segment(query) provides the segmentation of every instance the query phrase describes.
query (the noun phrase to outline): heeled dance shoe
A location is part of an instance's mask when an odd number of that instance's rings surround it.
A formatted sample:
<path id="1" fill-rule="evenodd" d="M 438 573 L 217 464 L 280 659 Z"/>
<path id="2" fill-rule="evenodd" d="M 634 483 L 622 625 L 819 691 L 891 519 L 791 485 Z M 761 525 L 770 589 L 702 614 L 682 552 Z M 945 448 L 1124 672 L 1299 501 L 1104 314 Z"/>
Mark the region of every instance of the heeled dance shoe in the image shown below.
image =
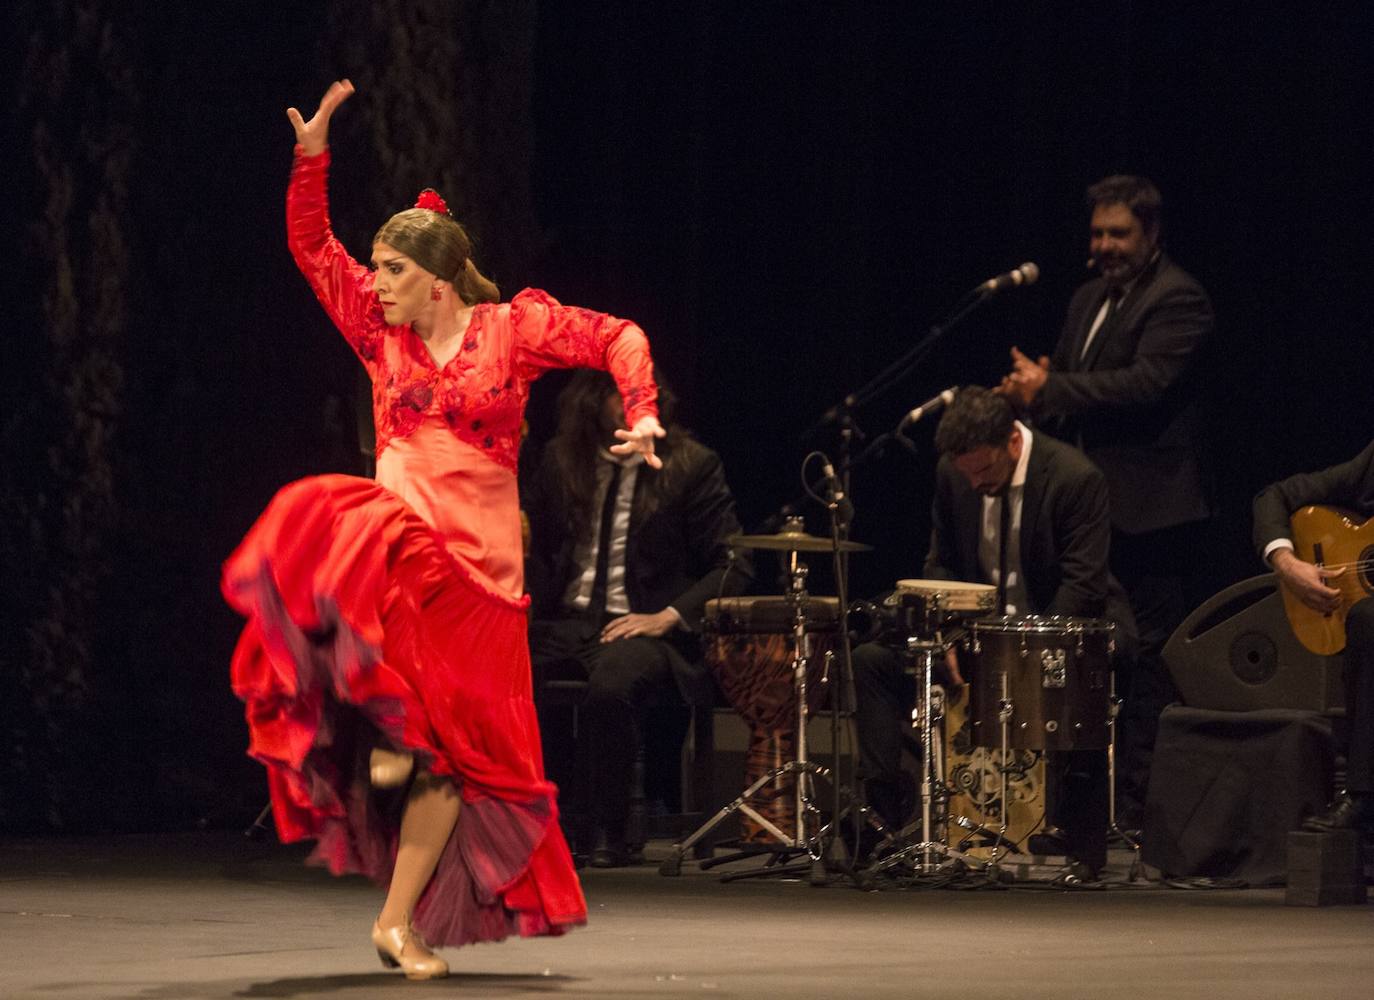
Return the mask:
<path id="1" fill-rule="evenodd" d="M 401 968 L 406 978 L 412 980 L 424 980 L 447 977 L 449 969 L 445 961 L 432 953 L 424 942 L 407 921 L 405 925 L 382 928 L 375 922 L 370 937 L 385 968 Z M 412 946 L 412 954 L 407 957 L 406 950 L 407 943 Z"/>
<path id="2" fill-rule="evenodd" d="M 414 767 L 414 755 L 406 752 L 399 752 L 380 747 L 374 747 L 370 752 L 369 767 L 370 782 L 374 788 L 389 789 L 401 787 L 409 779 Z"/>

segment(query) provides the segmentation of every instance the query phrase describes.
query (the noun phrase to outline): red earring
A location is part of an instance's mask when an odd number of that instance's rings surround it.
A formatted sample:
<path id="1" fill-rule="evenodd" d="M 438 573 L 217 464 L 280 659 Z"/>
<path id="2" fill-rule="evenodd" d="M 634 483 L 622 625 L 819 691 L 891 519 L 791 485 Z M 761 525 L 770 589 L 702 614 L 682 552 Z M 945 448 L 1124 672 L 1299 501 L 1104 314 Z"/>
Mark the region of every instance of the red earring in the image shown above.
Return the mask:
<path id="1" fill-rule="evenodd" d="M 431 299 L 436 302 L 441 300 L 442 292 L 441 287 L 436 285 L 432 287 L 431 294 Z"/>

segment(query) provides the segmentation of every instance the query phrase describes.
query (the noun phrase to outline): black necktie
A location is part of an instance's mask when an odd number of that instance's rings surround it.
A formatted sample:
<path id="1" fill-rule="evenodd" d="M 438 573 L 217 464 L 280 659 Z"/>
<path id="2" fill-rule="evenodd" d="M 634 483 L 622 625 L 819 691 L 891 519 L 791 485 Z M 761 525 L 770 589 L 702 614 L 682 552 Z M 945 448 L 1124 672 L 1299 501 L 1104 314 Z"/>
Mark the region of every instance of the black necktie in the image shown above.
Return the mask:
<path id="1" fill-rule="evenodd" d="M 1106 309 L 1102 321 L 1085 341 L 1079 357 L 1080 362 L 1085 359 L 1087 354 L 1093 345 L 1107 332 L 1122 299 L 1124 290 L 1116 286 L 1109 288 L 1106 299 Z"/>
<path id="2" fill-rule="evenodd" d="M 1011 522 L 1010 511 L 1010 486 L 1008 486 L 999 498 L 1000 510 L 999 515 L 998 554 L 998 575 L 997 588 L 998 614 L 1005 615 L 1007 611 L 1008 540 Z"/>
<path id="3" fill-rule="evenodd" d="M 1110 323 L 1111 323 L 1124 295 L 1124 289 L 1118 286 L 1114 286 L 1108 290 L 1107 300 L 1108 306 L 1102 325 L 1099 329 L 1099 334 Z"/>
<path id="4" fill-rule="evenodd" d="M 588 610 L 591 615 L 598 618 L 604 614 L 606 606 L 611 538 L 622 470 L 620 463 L 612 463 L 612 470 L 600 514 L 599 533 L 597 537 L 597 550 L 595 574 Z"/>

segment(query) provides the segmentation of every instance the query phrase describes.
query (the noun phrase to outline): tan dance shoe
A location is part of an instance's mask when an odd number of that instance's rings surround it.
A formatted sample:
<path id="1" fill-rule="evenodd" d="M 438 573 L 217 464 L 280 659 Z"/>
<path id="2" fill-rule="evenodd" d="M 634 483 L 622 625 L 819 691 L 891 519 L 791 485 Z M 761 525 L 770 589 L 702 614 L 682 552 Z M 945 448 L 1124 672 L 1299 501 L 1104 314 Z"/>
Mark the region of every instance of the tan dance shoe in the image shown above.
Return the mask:
<path id="1" fill-rule="evenodd" d="M 375 923 L 371 935 L 373 943 L 384 966 L 388 968 L 401 968 L 406 978 L 412 980 L 424 980 L 447 977 L 449 969 L 444 960 L 433 954 L 423 940 L 408 923 L 384 929 Z"/>
<path id="2" fill-rule="evenodd" d="M 414 767 L 414 757 L 412 753 L 394 751 L 380 747 L 374 747 L 371 751 L 369 760 L 371 785 L 376 788 L 389 789 L 401 787 L 409 779 Z"/>

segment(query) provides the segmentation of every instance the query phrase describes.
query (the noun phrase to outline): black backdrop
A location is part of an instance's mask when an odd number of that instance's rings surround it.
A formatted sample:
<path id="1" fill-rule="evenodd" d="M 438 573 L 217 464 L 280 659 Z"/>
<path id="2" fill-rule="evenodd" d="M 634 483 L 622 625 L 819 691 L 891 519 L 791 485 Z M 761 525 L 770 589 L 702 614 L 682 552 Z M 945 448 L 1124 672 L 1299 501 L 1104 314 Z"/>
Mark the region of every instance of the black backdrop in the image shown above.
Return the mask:
<path id="1" fill-rule="evenodd" d="M 999 298 L 952 334 L 922 371 L 857 415 L 865 432 L 882 433 L 908 408 L 946 385 L 999 379 L 1010 344 L 1047 351 L 1087 254 L 1083 187 L 1108 172 L 1145 172 L 1164 190 L 1168 248 L 1213 294 L 1220 328 L 1208 360 L 1221 521 L 1209 560 L 1222 583 L 1258 569 L 1246 546 L 1249 496 L 1268 480 L 1349 456 L 1370 439 L 1366 294 L 1374 204 L 1373 23 L 1363 4 L 1003 4 L 326 2 L 233 4 L 205 14 L 152 3 L 19 3 L 16 56 L 5 69 L 20 99 L 6 127 L 17 160 L 7 217 L 23 244 L 6 343 L 3 494 L 4 638 L 0 828 L 154 827 L 244 821 L 263 791 L 225 675 L 238 623 L 217 598 L 217 565 L 280 483 L 315 471 L 360 469 L 353 420 L 357 367 L 289 261 L 280 226 L 290 143 L 284 105 L 312 107 L 330 78 L 349 74 L 361 87 L 334 134 L 336 227 L 358 256 L 382 217 L 436 180 L 478 233 L 486 265 L 509 294 L 525 284 L 641 322 L 683 400 L 684 420 L 722 454 L 748 526 L 796 495 L 803 454 L 834 439 L 801 437 L 817 415 L 913 344 L 971 285 L 1028 259 L 1040 264 L 1040 284 Z M 929 427 L 919 427 L 916 456 L 898 452 L 855 474 L 856 536 L 878 548 L 854 563 L 854 591 L 874 591 L 920 567 L 933 458 Z M 535 394 L 530 413 L 536 441 L 549 432 L 554 377 Z"/>

